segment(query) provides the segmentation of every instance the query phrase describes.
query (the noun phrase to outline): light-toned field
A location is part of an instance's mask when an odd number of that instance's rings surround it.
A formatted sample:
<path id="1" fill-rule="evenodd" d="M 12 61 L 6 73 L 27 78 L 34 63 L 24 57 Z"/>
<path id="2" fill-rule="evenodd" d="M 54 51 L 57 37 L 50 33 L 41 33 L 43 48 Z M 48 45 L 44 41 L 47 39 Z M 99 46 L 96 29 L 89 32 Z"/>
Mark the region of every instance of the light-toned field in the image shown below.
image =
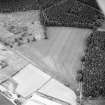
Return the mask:
<path id="1" fill-rule="evenodd" d="M 81 68 L 80 59 L 83 55 L 84 45 L 85 38 L 88 36 L 91 31 L 86 29 L 69 28 L 59 27 L 48 27 L 47 30 L 48 40 L 43 40 L 29 44 L 27 44 L 21 47 L 17 47 L 17 48 L 13 50 L 18 52 L 29 59 L 32 63 L 36 65 L 43 71 L 49 74 L 53 77 L 60 81 L 66 85 L 70 86 L 73 90 L 76 90 L 78 88 L 78 84 L 76 80 L 76 72 Z"/>
<path id="2" fill-rule="evenodd" d="M 0 83 L 7 79 L 13 75 L 14 75 L 18 72 L 25 66 L 29 63 L 18 55 L 10 51 L 3 46 L 1 46 L 0 51 L 0 60 L 5 60 L 3 61 L 7 62 L 7 64 L 8 66 L 2 69 L 1 67 L 0 72 Z"/>
<path id="3" fill-rule="evenodd" d="M 49 74 L 54 78 L 55 78 L 60 81 L 64 84 L 71 87 L 71 89 L 75 90 L 78 88 L 78 84 L 76 80 L 76 74 L 77 70 L 81 68 L 80 59 L 83 55 L 84 46 L 85 38 L 88 37 L 88 36 L 91 31 L 92 30 L 85 29 L 65 27 L 47 27 L 46 32 L 47 30 L 48 39 L 35 42 L 18 47 L 16 47 L 12 49 L 11 50 L 19 54 L 38 67 L 44 72 L 48 73 Z M 33 14 L 36 12 L 34 12 L 31 14 L 31 10 L 30 12 L 24 14 L 20 13 L 14 14 L 11 16 L 15 16 L 23 19 L 24 21 L 25 14 L 30 14 L 33 16 L 31 17 L 36 19 L 35 20 L 36 22 L 39 18 L 37 14 L 39 13 Z M 31 18 L 27 19 L 30 20 L 30 19 Z M 29 16 L 30 18 L 30 15 Z"/>

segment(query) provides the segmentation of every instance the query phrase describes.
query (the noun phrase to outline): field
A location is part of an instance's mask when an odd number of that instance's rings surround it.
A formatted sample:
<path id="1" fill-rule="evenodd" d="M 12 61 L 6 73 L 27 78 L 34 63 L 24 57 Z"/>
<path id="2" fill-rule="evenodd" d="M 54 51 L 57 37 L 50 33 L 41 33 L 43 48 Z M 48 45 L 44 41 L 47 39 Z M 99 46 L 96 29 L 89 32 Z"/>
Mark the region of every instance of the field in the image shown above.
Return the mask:
<path id="1" fill-rule="evenodd" d="M 25 46 L 18 47 L 14 49 L 11 50 L 13 50 L 20 54 L 21 54 L 27 58 L 32 63 L 38 66 L 42 71 L 47 73 L 51 75 L 53 77 L 60 81 L 64 84 L 75 90 L 78 88 L 78 84 L 76 80 L 76 72 L 81 68 L 80 59 L 83 53 L 83 45 L 85 38 L 91 31 L 89 30 L 85 30 L 70 28 L 63 28 L 65 27 L 59 28 L 58 27 L 52 28 L 51 27 L 47 29 L 47 31 L 48 39 L 46 40 L 37 41 L 37 42 L 24 45 Z"/>
<path id="2" fill-rule="evenodd" d="M 77 81 L 76 80 L 76 73 L 80 68 L 81 70 L 81 64 L 80 60 L 83 55 L 84 45 L 85 39 L 89 34 L 92 31 L 88 29 L 84 29 L 65 27 L 46 27 L 46 34 L 48 37 L 48 39 L 45 39 L 38 41 L 27 43 L 21 46 L 17 46 L 13 48 L 8 48 L 11 50 L 16 53 L 17 53 L 23 57 L 36 66 L 38 66 L 42 71 L 47 73 L 51 75 L 53 77 L 62 82 L 62 83 L 76 91 L 77 91 L 78 85 Z M 21 18 L 25 16 L 25 14 L 17 13 L 18 14 L 13 14 L 13 16 L 16 16 L 24 20 L 25 19 Z M 35 21 L 38 21 L 38 16 L 36 12 L 35 16 Z M 31 16 L 31 12 L 28 12 L 27 15 L 30 14 Z M 7 35 L 5 30 L 5 32 L 5 38 Z M 32 12 L 32 14 L 35 13 L 35 12 Z M 3 19 L 2 17 L 1 15 L 1 19 Z M 27 21 L 27 17 L 26 19 L 25 21 Z M 2 32 L 1 37 L 3 34 Z M 7 17 L 9 17 L 8 14 Z M 33 16 L 34 18 L 34 15 L 32 15 Z"/>
<path id="3" fill-rule="evenodd" d="M 4 81 L 14 75 L 18 72 L 24 67 L 28 64 L 28 62 L 15 53 L 14 53 L 6 48 L 4 47 L 1 48 L 0 46 L 0 61 L 3 61 L 7 63 L 7 66 L 3 67 L 5 68 L 0 68 L 0 83 Z"/>

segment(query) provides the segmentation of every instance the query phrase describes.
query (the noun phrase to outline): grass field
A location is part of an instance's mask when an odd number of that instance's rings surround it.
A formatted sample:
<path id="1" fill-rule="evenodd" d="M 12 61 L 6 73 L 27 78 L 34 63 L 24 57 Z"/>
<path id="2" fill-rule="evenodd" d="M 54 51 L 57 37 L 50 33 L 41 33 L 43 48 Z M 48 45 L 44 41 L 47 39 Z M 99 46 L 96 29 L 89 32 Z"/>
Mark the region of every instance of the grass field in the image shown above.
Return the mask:
<path id="1" fill-rule="evenodd" d="M 85 29 L 69 28 L 63 28 L 65 27 L 60 28 L 58 27 L 52 28 L 51 27 L 47 29 L 47 31 L 48 39 L 46 40 L 37 41 L 37 42 L 24 45 L 25 46 L 18 47 L 15 49 L 12 50 L 16 51 L 24 56 L 30 60 L 28 61 L 30 61 L 36 65 L 43 71 L 49 74 L 53 77 L 62 82 L 66 85 L 71 87 L 71 88 L 75 90 L 78 88 L 78 84 L 76 80 L 76 72 L 81 68 L 80 59 L 83 56 L 84 44 L 85 39 L 91 31 L 86 29 L 84 30 Z"/>
<path id="2" fill-rule="evenodd" d="M 7 67 L 6 67 L 2 69 L 0 69 L 0 83 L 10 77 L 15 74 L 19 71 L 25 66 L 29 63 L 28 62 L 15 53 L 14 53 L 10 51 L 4 47 L 3 47 L 1 48 L 0 49 L 0 60 L 5 60 L 3 61 L 7 62 Z"/>
<path id="3" fill-rule="evenodd" d="M 24 57 L 29 61 L 40 68 L 43 72 L 45 72 L 49 74 L 53 77 L 60 81 L 71 88 L 76 91 L 78 87 L 78 84 L 76 80 L 76 72 L 81 68 L 80 59 L 83 55 L 84 45 L 85 39 L 89 34 L 91 31 L 92 30 L 84 29 L 65 27 L 47 27 L 46 31 L 48 38 L 48 39 L 34 42 L 22 45 L 23 46 L 12 48 L 14 49 L 9 49 L 19 54 L 23 57 Z M 39 18 L 37 14 L 38 13 L 34 14 L 35 12 L 30 13 L 32 12 L 26 13 L 24 14 L 21 13 L 13 14 L 14 17 L 14 15 L 24 20 L 23 17 L 24 19 L 25 14 L 27 14 L 27 16 L 29 18 L 31 14 L 33 19 L 34 18 L 36 22 Z M 25 22 L 27 19 L 27 18 L 26 18 Z M 6 32 L 5 35 L 7 35 Z M 29 19 L 27 20 L 30 20 L 30 18 Z M 30 14 L 29 16 L 28 15 L 29 14 Z"/>

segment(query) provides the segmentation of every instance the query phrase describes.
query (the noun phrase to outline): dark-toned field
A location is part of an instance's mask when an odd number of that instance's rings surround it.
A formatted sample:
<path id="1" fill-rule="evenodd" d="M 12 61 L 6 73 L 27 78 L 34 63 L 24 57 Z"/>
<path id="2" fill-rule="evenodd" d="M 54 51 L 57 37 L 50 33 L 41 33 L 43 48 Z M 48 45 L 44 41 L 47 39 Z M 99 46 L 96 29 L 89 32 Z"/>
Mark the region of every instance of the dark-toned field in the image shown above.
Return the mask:
<path id="1" fill-rule="evenodd" d="M 100 97 L 105 97 L 105 32 L 95 31 L 97 32 L 92 33 L 87 39 L 87 40 L 86 44 L 87 48 L 85 52 L 85 56 L 83 57 L 85 57 L 83 63 L 83 68 L 84 66 L 83 71 L 83 96 L 86 97 L 96 98 L 102 96 Z"/>

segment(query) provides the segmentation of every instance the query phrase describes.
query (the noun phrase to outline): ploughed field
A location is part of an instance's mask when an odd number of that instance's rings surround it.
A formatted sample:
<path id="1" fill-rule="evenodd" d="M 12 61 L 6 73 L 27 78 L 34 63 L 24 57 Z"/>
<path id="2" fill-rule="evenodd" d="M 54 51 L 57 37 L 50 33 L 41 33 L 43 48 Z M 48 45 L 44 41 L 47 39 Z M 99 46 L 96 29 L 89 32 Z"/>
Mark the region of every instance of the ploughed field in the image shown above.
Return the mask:
<path id="1" fill-rule="evenodd" d="M 40 14 L 41 16 L 41 20 L 42 24 L 46 25 L 47 26 L 60 26 L 71 27 L 88 28 L 92 28 L 90 29 L 96 28 L 100 26 L 101 26 L 102 22 L 104 21 L 104 17 L 102 13 L 101 14 L 101 10 L 99 10 L 90 6 L 90 5 L 87 4 L 89 3 L 82 0 L 63 0 L 65 1 L 61 1 L 57 3 L 47 7 L 48 2 L 46 5 L 46 8 L 44 10 L 42 9 Z"/>

